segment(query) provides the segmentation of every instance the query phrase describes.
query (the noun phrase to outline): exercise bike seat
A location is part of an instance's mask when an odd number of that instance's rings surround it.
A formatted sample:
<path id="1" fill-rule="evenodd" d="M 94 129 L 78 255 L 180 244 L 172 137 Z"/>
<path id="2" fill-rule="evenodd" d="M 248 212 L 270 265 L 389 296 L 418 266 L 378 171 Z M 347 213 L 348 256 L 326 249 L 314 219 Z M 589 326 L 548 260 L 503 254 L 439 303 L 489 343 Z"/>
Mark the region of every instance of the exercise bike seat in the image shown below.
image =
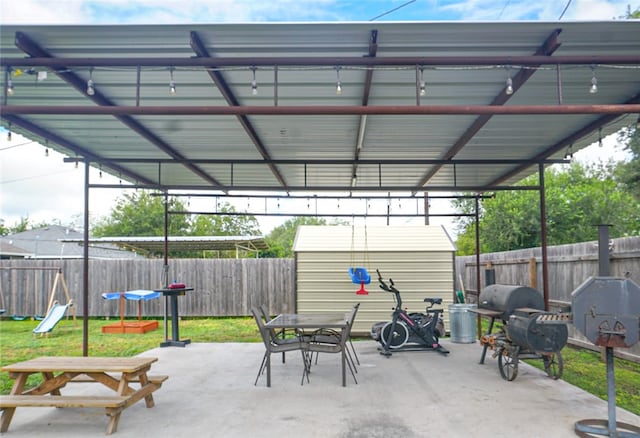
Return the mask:
<path id="1" fill-rule="evenodd" d="M 442 303 L 442 298 L 425 298 L 424 301 L 433 305 L 438 305 Z"/>

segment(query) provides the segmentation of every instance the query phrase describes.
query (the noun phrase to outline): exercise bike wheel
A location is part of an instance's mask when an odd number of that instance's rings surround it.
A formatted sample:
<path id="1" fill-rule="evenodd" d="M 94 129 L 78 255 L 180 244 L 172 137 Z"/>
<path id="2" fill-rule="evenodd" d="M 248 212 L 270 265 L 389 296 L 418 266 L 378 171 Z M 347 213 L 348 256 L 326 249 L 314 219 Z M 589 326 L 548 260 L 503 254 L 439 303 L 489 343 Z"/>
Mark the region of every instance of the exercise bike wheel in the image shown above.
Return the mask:
<path id="1" fill-rule="evenodd" d="M 402 347 L 408 340 L 409 332 L 405 324 L 401 322 L 396 322 L 394 331 L 391 334 L 392 321 L 386 323 L 383 327 L 381 331 L 381 335 L 382 341 L 385 346 L 387 345 L 387 341 L 390 339 L 388 347 L 391 349 L 396 349 Z"/>
<path id="2" fill-rule="evenodd" d="M 518 371 L 518 356 L 517 349 L 512 355 L 504 348 L 498 356 L 498 364 L 501 376 L 508 381 L 513 381 L 517 377 Z"/>
<path id="3" fill-rule="evenodd" d="M 558 351 L 557 353 L 552 353 L 548 355 L 544 355 L 543 358 L 544 367 L 545 371 L 549 377 L 555 380 L 559 379 L 562 375 L 563 371 L 563 362 L 561 352 Z"/>

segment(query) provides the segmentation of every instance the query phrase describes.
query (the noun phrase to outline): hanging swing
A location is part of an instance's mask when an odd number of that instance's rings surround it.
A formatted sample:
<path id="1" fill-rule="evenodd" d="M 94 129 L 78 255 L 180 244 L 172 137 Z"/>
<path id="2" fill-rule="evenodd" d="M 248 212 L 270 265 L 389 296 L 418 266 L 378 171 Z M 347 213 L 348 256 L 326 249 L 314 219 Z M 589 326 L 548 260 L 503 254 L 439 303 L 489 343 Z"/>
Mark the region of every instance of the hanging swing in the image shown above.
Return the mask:
<path id="1" fill-rule="evenodd" d="M 354 266 L 354 241 L 355 227 L 354 220 L 352 217 L 352 231 L 351 252 L 352 262 L 348 272 L 352 281 L 352 283 L 360 285 L 360 289 L 356 291 L 356 295 L 368 295 L 368 292 L 364 286 L 370 283 L 371 279 L 366 267 L 362 266 L 358 267 Z M 365 234 L 364 255 L 365 260 L 368 257 L 367 240 L 366 215 L 365 218 L 365 223 L 364 230 Z"/>

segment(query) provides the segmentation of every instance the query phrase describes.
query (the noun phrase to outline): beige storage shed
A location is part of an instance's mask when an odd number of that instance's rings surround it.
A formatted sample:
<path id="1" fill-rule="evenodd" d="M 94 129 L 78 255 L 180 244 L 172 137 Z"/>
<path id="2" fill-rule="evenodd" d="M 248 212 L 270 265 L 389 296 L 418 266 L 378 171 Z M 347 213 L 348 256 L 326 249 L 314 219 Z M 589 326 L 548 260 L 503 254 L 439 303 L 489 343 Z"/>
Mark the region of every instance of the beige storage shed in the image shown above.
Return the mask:
<path id="1" fill-rule="evenodd" d="M 369 333 L 373 323 L 390 319 L 394 303 L 393 295 L 380 289 L 378 285 L 376 269 L 379 269 L 384 279 L 392 278 L 402 295 L 403 305 L 411 312 L 425 312 L 424 297 L 442 297 L 445 323 L 448 332 L 448 306 L 454 300 L 454 266 L 455 246 L 444 228 L 439 226 L 299 226 L 293 246 L 295 255 L 297 312 L 303 313 L 347 311 L 357 302 L 361 303 L 353 329 L 353 334 L 364 335 Z M 360 287 L 352 282 L 348 271 L 351 266 L 364 266 L 371 276 L 371 282 L 365 286 L 368 295 L 355 294 Z"/>

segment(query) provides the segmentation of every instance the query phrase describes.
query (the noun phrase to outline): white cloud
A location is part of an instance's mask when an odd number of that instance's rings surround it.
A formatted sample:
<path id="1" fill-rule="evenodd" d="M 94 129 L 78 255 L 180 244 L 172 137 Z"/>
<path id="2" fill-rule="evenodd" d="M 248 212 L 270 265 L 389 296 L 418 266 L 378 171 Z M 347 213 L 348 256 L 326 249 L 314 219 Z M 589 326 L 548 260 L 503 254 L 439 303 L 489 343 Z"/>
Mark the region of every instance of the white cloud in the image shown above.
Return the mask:
<path id="1" fill-rule="evenodd" d="M 617 1 L 591 0 L 575 0 L 575 4 L 573 4 L 567 12 L 566 18 L 569 18 L 575 20 L 608 20 L 618 18 L 626 13 L 627 7 L 629 0 Z"/>
<path id="2" fill-rule="evenodd" d="M 8 226 L 14 225 L 22 218 L 28 218 L 31 224 L 57 220 L 66 225 L 81 218 L 84 210 L 84 172 L 81 165 L 77 170 L 73 164 L 63 163 L 63 156 L 50 150 L 48 156 L 44 155 L 46 148 L 38 143 L 32 142 L 14 133 L 10 142 L 6 138 L 6 132 L 1 131 L 0 148 L 0 216 Z M 90 210 L 92 218 L 108 215 L 114 199 L 121 191 L 102 189 L 92 189 L 90 193 Z M 101 182 L 117 183 L 118 180 L 105 174 Z M 92 169 L 91 178 L 92 183 L 98 181 L 99 173 L 96 169 Z"/>

